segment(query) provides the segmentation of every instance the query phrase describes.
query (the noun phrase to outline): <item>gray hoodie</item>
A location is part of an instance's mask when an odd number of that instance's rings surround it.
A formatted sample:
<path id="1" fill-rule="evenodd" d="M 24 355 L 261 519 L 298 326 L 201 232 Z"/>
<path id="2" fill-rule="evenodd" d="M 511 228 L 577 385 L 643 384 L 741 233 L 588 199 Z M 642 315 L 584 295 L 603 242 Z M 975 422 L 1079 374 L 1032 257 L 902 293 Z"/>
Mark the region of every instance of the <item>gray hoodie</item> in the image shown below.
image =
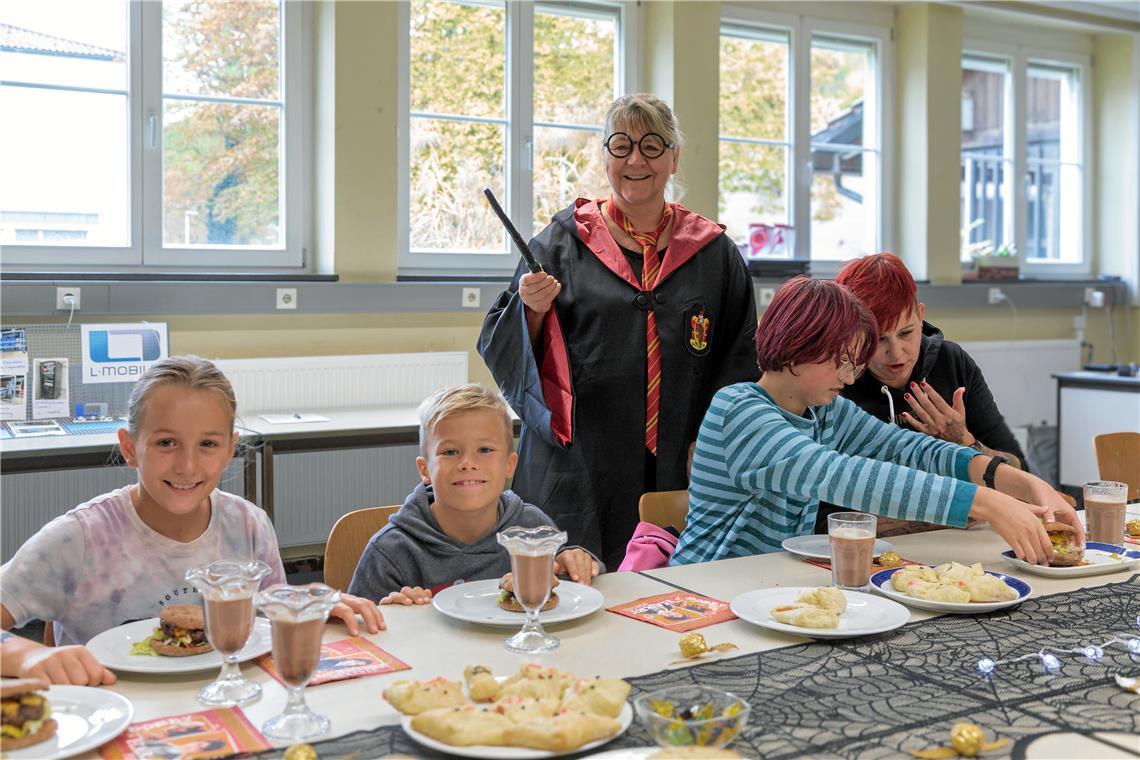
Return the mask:
<path id="1" fill-rule="evenodd" d="M 418 586 L 431 589 L 463 581 L 495 579 L 510 571 L 509 555 L 496 539 L 496 533 L 512 526 L 531 527 L 554 526 L 553 521 L 537 507 L 525 503 L 514 492 L 507 490 L 500 495 L 496 525 L 491 531 L 471 544 L 465 544 L 445 534 L 429 508 L 435 498 L 431 488 L 421 483 L 407 498 L 400 510 L 390 518 L 389 523 L 372 537 L 363 552 L 350 584 L 349 593 L 377 601 L 388 594 L 405 586 Z"/>

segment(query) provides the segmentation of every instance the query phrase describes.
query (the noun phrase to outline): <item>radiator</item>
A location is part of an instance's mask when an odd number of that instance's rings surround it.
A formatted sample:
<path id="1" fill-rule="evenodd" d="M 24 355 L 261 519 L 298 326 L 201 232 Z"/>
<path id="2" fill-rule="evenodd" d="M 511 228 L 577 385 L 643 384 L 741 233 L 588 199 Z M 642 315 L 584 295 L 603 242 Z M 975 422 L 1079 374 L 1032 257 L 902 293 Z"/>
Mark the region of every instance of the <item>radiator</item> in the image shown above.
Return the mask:
<path id="1" fill-rule="evenodd" d="M 981 369 L 997 405 L 1010 428 L 1044 424 L 1055 427 L 1057 392 L 1053 373 L 1080 370 L 1079 344 L 1077 340 L 1028 340 L 1022 341 L 969 342 L 961 344 Z"/>
<path id="2" fill-rule="evenodd" d="M 280 546 L 324 543 L 333 525 L 341 515 L 358 508 L 401 504 L 420 480 L 415 461 L 418 451 L 416 445 L 407 445 L 274 455 L 275 526 Z"/>
<path id="3" fill-rule="evenodd" d="M 434 353 L 390 354 L 215 360 L 217 365 L 231 381 L 237 397 L 239 412 L 246 416 L 262 413 L 395 405 L 416 405 L 439 387 L 467 382 L 467 352 L 440 352 Z"/>

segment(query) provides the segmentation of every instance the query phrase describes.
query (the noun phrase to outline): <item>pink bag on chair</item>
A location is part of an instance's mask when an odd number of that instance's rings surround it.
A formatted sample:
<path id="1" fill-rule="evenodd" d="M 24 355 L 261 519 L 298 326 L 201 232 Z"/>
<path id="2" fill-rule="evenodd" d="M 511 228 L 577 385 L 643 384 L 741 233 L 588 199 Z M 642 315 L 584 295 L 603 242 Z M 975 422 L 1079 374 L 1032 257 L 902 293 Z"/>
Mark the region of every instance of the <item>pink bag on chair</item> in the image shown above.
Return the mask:
<path id="1" fill-rule="evenodd" d="M 623 571 L 638 571 L 666 567 L 678 543 L 678 537 L 672 533 L 651 523 L 642 521 L 638 524 L 632 537 L 627 546 L 626 554 L 618 570 Z"/>

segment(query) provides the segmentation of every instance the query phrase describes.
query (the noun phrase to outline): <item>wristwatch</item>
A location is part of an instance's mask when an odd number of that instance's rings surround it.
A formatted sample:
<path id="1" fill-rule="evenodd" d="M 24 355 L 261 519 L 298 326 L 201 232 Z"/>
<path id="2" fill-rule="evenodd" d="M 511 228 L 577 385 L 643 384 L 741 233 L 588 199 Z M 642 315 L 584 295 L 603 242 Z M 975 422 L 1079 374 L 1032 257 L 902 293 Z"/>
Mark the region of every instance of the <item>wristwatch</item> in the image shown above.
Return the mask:
<path id="1" fill-rule="evenodd" d="M 983 476 L 983 482 L 986 487 L 993 489 L 995 488 L 994 478 L 997 467 L 1001 464 L 1005 464 L 1008 461 L 1005 457 L 999 456 L 992 457 L 985 470 Z"/>

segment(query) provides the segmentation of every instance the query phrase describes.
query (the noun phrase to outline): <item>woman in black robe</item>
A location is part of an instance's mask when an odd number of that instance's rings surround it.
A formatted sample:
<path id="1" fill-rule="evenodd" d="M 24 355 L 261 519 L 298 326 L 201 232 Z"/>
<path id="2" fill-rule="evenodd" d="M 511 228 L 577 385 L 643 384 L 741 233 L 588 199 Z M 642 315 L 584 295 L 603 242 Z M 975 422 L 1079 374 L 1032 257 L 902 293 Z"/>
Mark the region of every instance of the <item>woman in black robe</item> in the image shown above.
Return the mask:
<path id="1" fill-rule="evenodd" d="M 687 489 L 687 456 L 712 395 L 723 385 L 758 379 L 754 342 L 756 315 L 752 283 L 738 249 L 718 224 L 665 199 L 666 186 L 678 167 L 682 138 L 672 110 L 656 97 L 644 94 L 620 97 L 607 112 L 602 148 L 612 196 L 601 200 L 579 199 L 557 216 L 529 245 L 544 271 L 531 274 L 523 264 L 487 314 L 477 348 L 523 424 L 513 490 L 548 513 L 574 544 L 583 545 L 616 569 L 638 521 L 638 500 L 643 492 Z"/>

